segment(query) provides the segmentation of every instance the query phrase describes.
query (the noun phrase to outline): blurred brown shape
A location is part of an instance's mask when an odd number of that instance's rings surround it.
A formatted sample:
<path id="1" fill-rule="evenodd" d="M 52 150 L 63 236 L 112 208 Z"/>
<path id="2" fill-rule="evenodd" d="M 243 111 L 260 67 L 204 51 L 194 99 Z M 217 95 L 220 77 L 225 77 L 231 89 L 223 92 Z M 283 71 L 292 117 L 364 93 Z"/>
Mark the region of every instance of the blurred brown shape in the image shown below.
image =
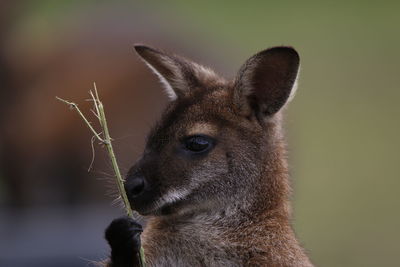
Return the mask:
<path id="1" fill-rule="evenodd" d="M 90 175 L 86 172 L 91 159 L 90 133 L 75 112 L 69 112 L 64 105 L 55 100 L 55 95 L 78 102 L 81 108 L 89 115 L 91 103 L 83 100 L 88 98 L 88 92 L 95 80 L 104 102 L 112 136 L 115 140 L 116 153 L 122 166 L 126 168 L 135 161 L 136 155 L 141 152 L 144 135 L 166 98 L 156 86 L 156 80 L 136 57 L 131 46 L 135 41 L 145 39 L 135 28 L 121 23 L 116 16 L 100 10 L 85 18 L 91 25 L 84 27 L 67 27 L 47 35 L 47 39 L 37 40 L 35 36 L 28 36 L 5 33 L 12 21 L 2 16 L 0 32 L 1 49 L 0 58 L 0 74 L 2 78 L 2 85 L 0 103 L 1 110 L 0 127 L 0 174 L 4 182 L 6 195 L 5 204 L 17 207 L 24 207 L 42 205 L 71 204 L 102 199 L 105 191 L 104 184 L 95 180 L 98 176 L 104 177 L 100 170 L 111 173 L 101 149 L 96 149 L 95 175 Z"/>

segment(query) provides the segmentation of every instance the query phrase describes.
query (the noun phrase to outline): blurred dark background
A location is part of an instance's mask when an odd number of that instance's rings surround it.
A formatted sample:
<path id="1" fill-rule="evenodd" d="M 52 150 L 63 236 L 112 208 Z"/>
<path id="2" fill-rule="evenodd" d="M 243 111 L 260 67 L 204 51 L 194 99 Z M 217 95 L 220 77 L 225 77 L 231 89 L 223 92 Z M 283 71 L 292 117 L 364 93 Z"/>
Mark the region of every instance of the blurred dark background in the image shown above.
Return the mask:
<path id="1" fill-rule="evenodd" d="M 393 266 L 398 265 L 400 213 L 399 137 L 400 133 L 400 51 L 400 1 L 197 1 L 50 1 L 1 0 L 0 5 L 0 266 L 86 266 L 107 256 L 108 250 L 102 232 L 112 219 L 124 213 L 116 204 L 112 204 L 112 169 L 103 150 L 96 145 L 96 157 L 93 171 L 87 172 L 91 159 L 90 133 L 77 115 L 55 100 L 55 95 L 74 101 L 89 115 L 88 91 L 95 80 L 105 105 L 116 152 L 122 169 L 126 171 L 142 151 L 146 133 L 157 118 L 167 100 L 157 80 L 133 53 L 132 44 L 141 42 L 181 54 L 213 68 L 231 78 L 246 58 L 270 45 L 293 45 L 301 54 L 302 66 L 299 90 L 286 115 L 294 196 L 294 226 L 299 237 L 315 263 L 320 266 Z"/>

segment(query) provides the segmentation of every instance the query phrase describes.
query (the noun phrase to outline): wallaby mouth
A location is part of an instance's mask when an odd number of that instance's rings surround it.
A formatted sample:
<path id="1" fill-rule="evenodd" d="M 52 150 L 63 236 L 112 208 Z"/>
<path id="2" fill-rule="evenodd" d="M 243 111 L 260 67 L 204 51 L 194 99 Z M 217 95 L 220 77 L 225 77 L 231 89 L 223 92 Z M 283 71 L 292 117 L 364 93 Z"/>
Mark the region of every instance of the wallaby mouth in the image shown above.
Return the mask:
<path id="1" fill-rule="evenodd" d="M 125 183 L 125 189 L 127 193 L 127 196 L 132 207 L 132 208 L 140 213 L 144 213 L 148 210 L 149 204 L 154 202 L 155 196 L 150 187 L 149 184 L 143 174 L 138 171 L 132 171 L 127 175 Z"/>
<path id="2" fill-rule="evenodd" d="M 150 184 L 144 176 L 137 173 L 133 175 L 128 175 L 125 183 L 125 187 L 129 201 L 133 209 L 145 216 L 148 215 L 165 215 L 170 214 L 174 212 L 176 207 L 180 205 L 187 197 L 190 193 L 190 190 L 170 190 L 166 192 L 161 193 L 158 187 L 150 185 Z"/>

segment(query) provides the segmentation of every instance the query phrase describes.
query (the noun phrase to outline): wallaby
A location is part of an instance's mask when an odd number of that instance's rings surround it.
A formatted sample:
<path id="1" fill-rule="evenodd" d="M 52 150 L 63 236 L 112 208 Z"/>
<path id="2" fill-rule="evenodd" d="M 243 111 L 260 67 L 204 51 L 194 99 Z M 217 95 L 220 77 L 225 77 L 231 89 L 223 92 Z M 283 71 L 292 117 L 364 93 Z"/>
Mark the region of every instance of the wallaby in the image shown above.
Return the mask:
<path id="1" fill-rule="evenodd" d="M 299 67 L 299 55 L 292 47 L 275 47 L 261 51 L 246 61 L 233 81 L 225 80 L 209 69 L 182 57 L 170 54 L 138 44 L 135 49 L 144 62 L 158 75 L 171 100 L 161 119 L 149 134 L 143 155 L 129 171 L 126 179 L 125 186 L 132 208 L 149 219 L 140 239 L 142 227 L 132 219 L 122 218 L 114 220 L 106 230 L 106 238 L 111 248 L 111 257 L 107 265 L 114 267 L 139 266 L 138 250 L 141 242 L 145 252 L 147 266 L 313 266 L 297 240 L 291 227 L 290 191 L 285 144 L 281 125 L 282 109 L 295 93 Z"/>

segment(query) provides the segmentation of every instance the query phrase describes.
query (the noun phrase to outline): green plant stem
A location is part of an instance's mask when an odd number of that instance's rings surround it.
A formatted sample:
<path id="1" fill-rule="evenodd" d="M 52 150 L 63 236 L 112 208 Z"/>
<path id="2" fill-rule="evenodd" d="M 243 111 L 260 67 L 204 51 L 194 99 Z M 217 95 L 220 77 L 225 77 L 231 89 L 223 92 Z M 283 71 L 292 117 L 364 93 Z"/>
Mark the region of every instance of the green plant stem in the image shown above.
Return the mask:
<path id="1" fill-rule="evenodd" d="M 132 211 L 126 192 L 124 188 L 124 181 L 121 175 L 116 158 L 113 148 L 109 131 L 103 105 L 98 96 L 96 87 L 95 86 L 96 97 L 95 102 L 95 106 L 97 107 L 99 119 L 102 129 L 103 129 L 104 143 L 108 151 L 109 157 L 111 161 L 113 169 L 115 173 L 117 181 L 118 189 L 124 203 L 127 215 L 133 217 Z"/>
<path id="2" fill-rule="evenodd" d="M 100 136 L 94 129 L 91 124 L 86 118 L 81 111 L 76 103 L 65 100 L 56 96 L 56 99 L 70 106 L 71 109 L 75 109 L 94 135 L 100 142 L 104 143 L 104 141 Z"/>
<path id="3" fill-rule="evenodd" d="M 95 114 L 99 121 L 100 125 L 102 129 L 102 133 L 98 134 L 94 129 L 91 124 L 84 115 L 79 108 L 78 105 L 72 102 L 56 97 L 59 100 L 67 104 L 73 109 L 75 109 L 88 127 L 98 140 L 106 146 L 110 160 L 112 164 L 113 169 L 115 173 L 116 181 L 120 195 L 124 203 L 126 213 L 129 217 L 133 218 L 133 212 L 130 205 L 124 186 L 124 181 L 121 174 L 113 148 L 112 143 L 112 139 L 110 135 L 105 114 L 104 107 L 98 95 L 96 85 L 94 82 L 94 89 L 95 95 L 91 90 L 90 93 L 95 109 Z M 145 256 L 143 247 L 140 247 L 140 261 L 141 267 L 146 267 Z"/>

